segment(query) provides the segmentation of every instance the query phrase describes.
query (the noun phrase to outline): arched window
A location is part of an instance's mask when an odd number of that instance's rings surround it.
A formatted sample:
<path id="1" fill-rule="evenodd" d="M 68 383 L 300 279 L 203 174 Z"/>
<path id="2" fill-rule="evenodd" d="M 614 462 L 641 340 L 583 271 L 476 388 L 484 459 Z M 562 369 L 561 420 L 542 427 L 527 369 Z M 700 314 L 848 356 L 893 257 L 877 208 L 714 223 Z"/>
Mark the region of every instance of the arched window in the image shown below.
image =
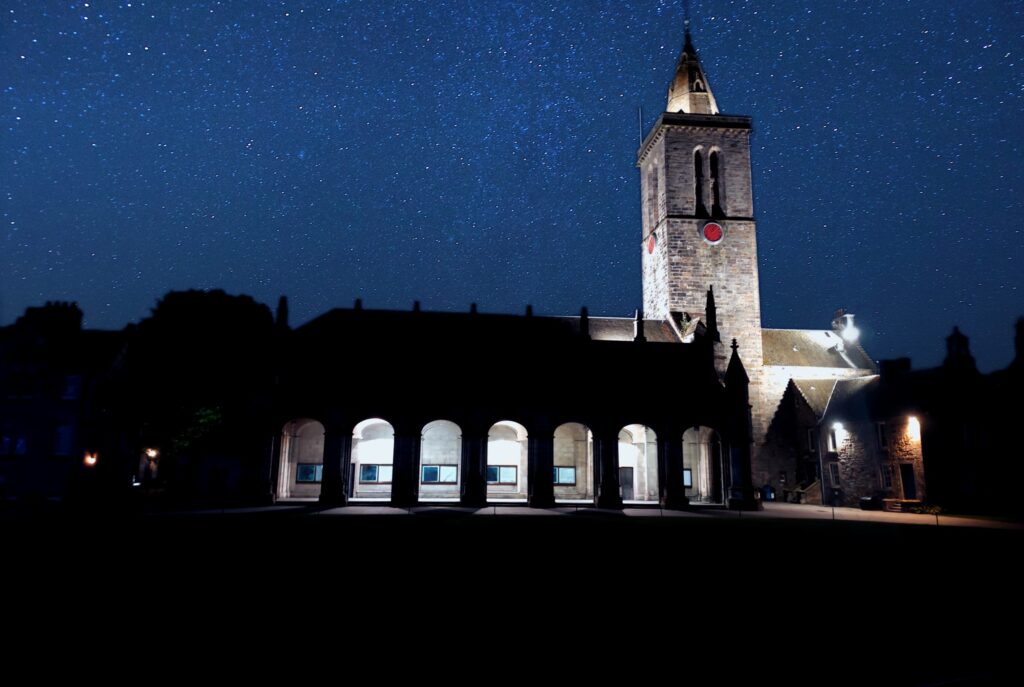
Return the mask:
<path id="1" fill-rule="evenodd" d="M 720 157 L 718 151 L 712 151 L 709 157 L 711 180 L 712 202 L 712 217 L 724 217 L 721 201 L 721 187 L 719 167 Z"/>
<path id="2" fill-rule="evenodd" d="M 698 217 L 707 217 L 708 215 L 704 201 L 704 185 L 703 156 L 699 149 L 694 152 L 695 208 L 694 214 Z"/>

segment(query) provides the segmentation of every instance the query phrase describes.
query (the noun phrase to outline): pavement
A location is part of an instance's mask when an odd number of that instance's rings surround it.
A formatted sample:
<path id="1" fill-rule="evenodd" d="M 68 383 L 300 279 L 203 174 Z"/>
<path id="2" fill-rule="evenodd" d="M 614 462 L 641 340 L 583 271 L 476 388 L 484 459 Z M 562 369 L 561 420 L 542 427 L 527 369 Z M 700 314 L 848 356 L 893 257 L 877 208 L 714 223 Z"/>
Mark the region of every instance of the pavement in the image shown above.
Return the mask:
<path id="1" fill-rule="evenodd" d="M 406 509 L 382 505 L 355 504 L 342 508 L 333 508 L 314 511 L 314 516 L 393 516 L 458 514 L 476 517 L 497 516 L 522 516 L 527 517 L 550 516 L 600 516 L 636 518 L 749 519 L 812 520 L 876 523 L 907 525 L 1024 530 L 1024 523 L 977 516 L 920 514 L 862 510 L 854 508 L 778 503 L 764 503 L 762 511 L 735 511 L 713 506 L 696 506 L 691 510 L 682 511 L 661 509 L 657 507 L 627 507 L 621 510 L 609 511 L 581 505 L 569 505 L 546 509 L 531 508 L 525 505 L 492 505 L 478 509 L 466 508 L 455 505 L 424 505 Z M 283 504 L 262 509 L 266 511 L 302 508 L 301 504 Z M 260 509 L 246 509 L 247 513 Z M 313 501 L 305 506 L 315 506 Z"/>

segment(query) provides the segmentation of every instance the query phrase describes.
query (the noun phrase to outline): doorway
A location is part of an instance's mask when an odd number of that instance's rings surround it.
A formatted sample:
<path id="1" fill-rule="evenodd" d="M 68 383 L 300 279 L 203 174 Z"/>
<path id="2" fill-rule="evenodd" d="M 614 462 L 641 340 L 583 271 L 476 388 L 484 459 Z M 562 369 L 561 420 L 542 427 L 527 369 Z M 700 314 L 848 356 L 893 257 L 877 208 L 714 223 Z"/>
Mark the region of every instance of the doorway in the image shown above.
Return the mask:
<path id="1" fill-rule="evenodd" d="M 627 501 L 634 500 L 634 468 L 630 467 L 619 467 L 619 481 L 621 497 L 623 501 Z"/>
<path id="2" fill-rule="evenodd" d="M 900 473 L 903 490 L 903 498 L 909 500 L 917 500 L 917 494 L 913 463 L 900 463 Z"/>

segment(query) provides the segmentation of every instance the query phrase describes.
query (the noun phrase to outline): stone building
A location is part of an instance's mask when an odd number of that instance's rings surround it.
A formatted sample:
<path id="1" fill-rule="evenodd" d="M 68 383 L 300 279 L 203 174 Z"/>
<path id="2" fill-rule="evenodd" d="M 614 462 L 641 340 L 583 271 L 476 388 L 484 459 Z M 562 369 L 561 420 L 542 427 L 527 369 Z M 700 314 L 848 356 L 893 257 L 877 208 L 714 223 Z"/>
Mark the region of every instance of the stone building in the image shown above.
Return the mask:
<path id="1" fill-rule="evenodd" d="M 123 342 L 122 332 L 82 330 L 82 311 L 73 303 L 53 302 L 41 307 L 30 308 L 14 324 L 0 329 L 0 498 L 50 499 L 67 497 L 83 486 L 85 461 L 93 460 L 89 452 L 96 424 L 94 396 L 97 385 L 113 363 Z"/>
<path id="2" fill-rule="evenodd" d="M 266 306 L 218 292 L 169 294 L 139 327 L 95 338 L 122 347 L 105 375 L 54 354 L 36 372 L 103 381 L 89 447 L 74 438 L 68 455 L 95 450 L 123 468 L 121 480 L 212 501 L 318 500 L 326 504 L 521 503 L 542 507 L 565 503 L 616 508 L 628 503 L 681 507 L 696 501 L 754 508 L 754 489 L 796 500 L 851 504 L 866 496 L 911 501 L 937 496 L 968 505 L 989 481 L 977 469 L 958 475 L 952 446 L 973 447 L 971 437 L 1005 447 L 1004 439 L 964 404 L 996 388 L 1015 388 L 1020 363 L 990 380 L 979 376 L 960 337 L 950 337 L 950 359 L 941 373 L 910 373 L 897 364 L 879 368 L 858 343 L 852 315 L 837 311 L 829 328 L 813 330 L 765 329 L 761 326 L 756 221 L 751 188 L 750 117 L 722 114 L 687 29 L 663 112 L 638 149 L 641 202 L 639 241 L 644 305 L 634 318 L 549 317 L 462 313 L 372 311 L 360 307 L 337 309 L 292 329 L 283 298 L 275 320 Z M 0 474 L 13 474 L 3 456 L 20 451 L 18 410 L 4 410 Z M 27 324 L 1 331 L 3 341 L 17 341 Z M 0 381 L 23 369 L 3 360 Z M 105 348 L 90 358 L 89 366 L 113 357 Z M 949 383 L 968 395 L 949 395 Z"/>

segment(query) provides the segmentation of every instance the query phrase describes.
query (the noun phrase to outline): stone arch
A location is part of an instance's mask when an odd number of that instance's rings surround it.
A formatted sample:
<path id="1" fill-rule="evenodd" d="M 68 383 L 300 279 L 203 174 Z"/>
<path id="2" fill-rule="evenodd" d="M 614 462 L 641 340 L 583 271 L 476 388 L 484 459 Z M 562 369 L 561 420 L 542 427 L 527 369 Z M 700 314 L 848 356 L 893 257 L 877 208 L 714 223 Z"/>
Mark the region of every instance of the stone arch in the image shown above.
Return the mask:
<path id="1" fill-rule="evenodd" d="M 659 501 L 658 462 L 657 436 L 653 429 L 641 424 L 632 424 L 621 428 L 618 437 L 618 458 L 620 491 L 624 502 L 651 502 L 655 503 Z"/>
<path id="2" fill-rule="evenodd" d="M 462 450 L 462 431 L 459 425 L 447 420 L 438 420 L 427 423 L 423 428 L 421 438 L 419 488 L 419 501 L 456 501 L 460 499 L 462 476 L 461 464 Z"/>
<path id="3" fill-rule="evenodd" d="M 386 420 L 379 418 L 371 418 L 358 423 L 353 430 L 349 492 L 352 499 L 377 500 L 390 500 L 394 458 L 394 427 Z"/>
<path id="4" fill-rule="evenodd" d="M 528 433 L 524 426 L 514 421 L 504 420 L 493 424 L 488 433 L 485 476 L 487 484 L 487 501 L 525 501 L 528 497 Z"/>
<path id="5" fill-rule="evenodd" d="M 683 477 L 686 495 L 691 502 L 722 503 L 724 498 L 723 483 L 724 459 L 720 437 L 714 429 L 706 426 L 695 426 L 686 430 L 683 435 Z"/>
<path id="6" fill-rule="evenodd" d="M 325 430 L 324 425 L 317 420 L 303 418 L 290 421 L 285 424 L 282 430 L 278 476 L 277 499 L 319 499 L 322 480 Z"/>
<path id="7" fill-rule="evenodd" d="M 570 502 L 585 501 L 592 504 L 594 500 L 594 465 L 593 434 L 587 425 L 571 422 L 557 426 L 554 432 L 554 449 L 553 454 L 554 476 L 554 492 L 556 502 Z"/>

